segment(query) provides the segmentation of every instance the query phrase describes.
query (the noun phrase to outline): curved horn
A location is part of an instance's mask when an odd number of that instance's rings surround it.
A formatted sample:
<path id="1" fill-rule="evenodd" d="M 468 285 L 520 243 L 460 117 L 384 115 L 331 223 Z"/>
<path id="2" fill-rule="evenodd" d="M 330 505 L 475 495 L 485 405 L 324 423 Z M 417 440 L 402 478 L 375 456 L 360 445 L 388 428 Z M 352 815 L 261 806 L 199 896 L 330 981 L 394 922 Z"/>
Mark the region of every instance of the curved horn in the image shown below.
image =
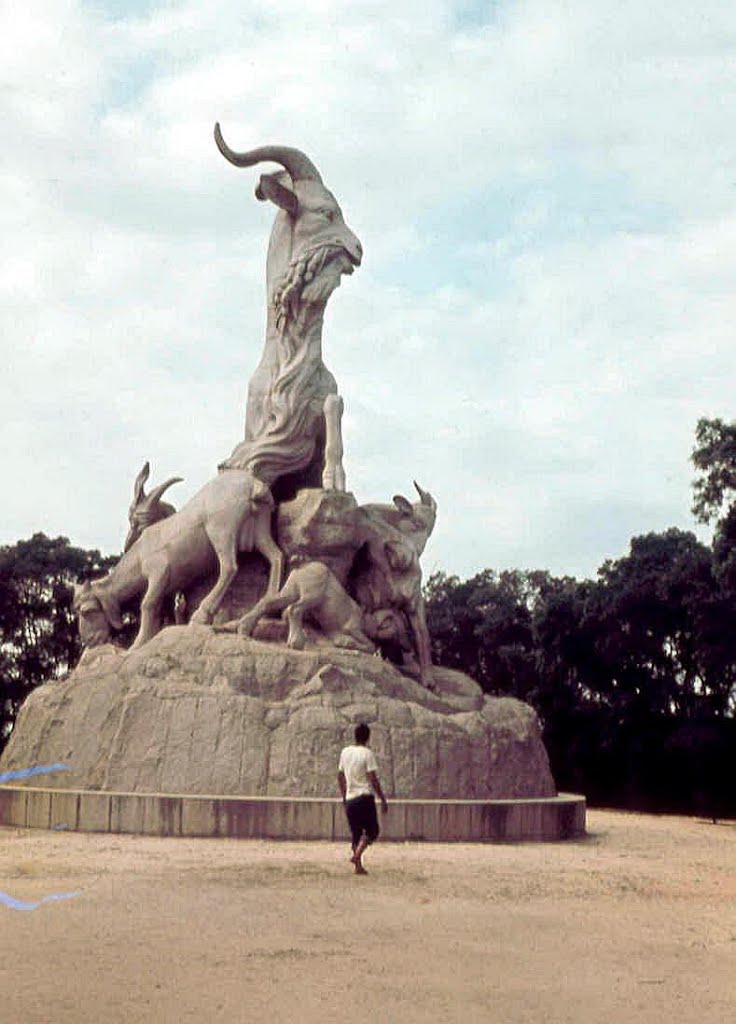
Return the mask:
<path id="1" fill-rule="evenodd" d="M 172 485 L 177 482 L 182 482 L 184 478 L 173 477 L 154 488 L 149 494 L 146 499 L 147 504 L 152 505 L 158 502 L 165 491 Z"/>
<path id="2" fill-rule="evenodd" d="M 138 504 L 145 496 L 144 487 L 150 473 L 150 465 L 147 460 L 142 469 L 136 478 L 134 484 L 134 489 L 133 500 L 134 504 Z"/>
<path id="3" fill-rule="evenodd" d="M 323 181 L 316 167 L 306 155 L 298 149 L 277 145 L 260 147 L 243 153 L 237 153 L 229 148 L 224 140 L 218 122 L 214 130 L 214 138 L 221 153 L 229 162 L 239 167 L 248 167 L 264 161 L 271 161 L 281 164 L 289 173 L 293 181 L 310 180 Z"/>
<path id="4" fill-rule="evenodd" d="M 412 481 L 416 490 L 421 500 L 421 503 L 430 507 L 434 507 L 436 503 L 430 494 L 421 488 L 416 481 Z"/>

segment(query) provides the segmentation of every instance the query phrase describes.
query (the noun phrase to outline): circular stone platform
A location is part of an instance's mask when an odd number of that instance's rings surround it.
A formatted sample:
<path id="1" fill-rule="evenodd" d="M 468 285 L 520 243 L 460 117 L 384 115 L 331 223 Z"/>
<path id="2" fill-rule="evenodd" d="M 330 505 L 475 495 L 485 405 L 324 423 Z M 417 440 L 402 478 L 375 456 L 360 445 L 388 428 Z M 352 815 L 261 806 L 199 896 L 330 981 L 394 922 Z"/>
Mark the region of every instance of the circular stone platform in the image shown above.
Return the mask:
<path id="1" fill-rule="evenodd" d="M 336 799 L 201 796 L 81 791 L 0 785 L 0 826 L 167 836 L 349 841 L 342 804 Z M 391 800 L 388 814 L 381 818 L 382 838 L 391 841 L 471 842 L 552 841 L 575 839 L 585 835 L 586 805 L 582 795 L 561 794 L 552 798 L 495 800 Z"/>
<path id="2" fill-rule="evenodd" d="M 91 648 L 70 676 L 44 684 L 28 695 L 0 761 L 0 773 L 37 765 L 62 763 L 68 772 L 27 783 L 31 786 L 117 793 L 279 798 L 331 800 L 336 794 L 336 770 L 341 747 L 351 741 L 355 724 L 368 722 L 385 792 L 397 800 L 523 800 L 555 797 L 556 791 L 535 710 L 517 699 L 486 696 L 472 679 L 458 672 L 434 668 L 435 692 L 431 692 L 379 657 L 314 644 L 304 651 L 214 631 L 206 626 L 168 627 L 138 650 L 125 651 L 110 646 Z"/>

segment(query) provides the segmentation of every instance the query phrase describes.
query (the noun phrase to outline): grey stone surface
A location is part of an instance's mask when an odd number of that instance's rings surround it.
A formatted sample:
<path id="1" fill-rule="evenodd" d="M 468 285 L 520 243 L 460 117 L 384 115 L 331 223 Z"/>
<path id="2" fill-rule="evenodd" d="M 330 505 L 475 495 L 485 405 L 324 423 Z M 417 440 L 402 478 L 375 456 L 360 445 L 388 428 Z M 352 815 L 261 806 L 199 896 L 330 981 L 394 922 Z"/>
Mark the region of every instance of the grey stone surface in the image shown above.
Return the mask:
<path id="1" fill-rule="evenodd" d="M 283 555 L 271 536 L 273 499 L 267 487 L 244 469 L 218 474 L 189 500 L 181 510 L 148 526 L 125 552 L 107 576 L 75 586 L 74 605 L 80 620 L 80 634 L 87 647 L 99 646 L 104 634 L 104 622 L 117 629 L 122 628 L 122 606 L 141 595 L 140 627 L 133 646 L 142 646 L 161 629 L 163 604 L 166 596 L 186 589 L 217 565 L 218 575 L 214 586 L 200 602 L 190 622 L 211 622 L 237 572 L 237 551 L 258 549 L 271 564 L 271 589 L 276 590 L 281 580 Z"/>
<path id="2" fill-rule="evenodd" d="M 0 824 L 9 827 L 59 827 L 81 831 L 136 831 L 147 836 L 200 836 L 248 839 L 286 839 L 349 840 L 347 822 L 339 800 L 332 797 L 251 797 L 177 796 L 54 791 L 0 785 Z M 586 799 L 574 794 L 560 794 L 556 797 L 521 798 L 517 800 L 392 800 L 390 814 L 381 820 L 381 840 L 402 842 L 424 840 L 431 843 L 498 843 L 572 840 L 586 835 Z"/>
<path id="3" fill-rule="evenodd" d="M 23 706 L 14 733 L 0 761 L 2 771 L 43 763 L 67 763 L 72 771 L 38 778 L 38 786 L 121 791 L 284 796 L 334 796 L 338 751 L 349 739 L 358 720 L 368 721 L 387 793 L 401 798 L 506 798 L 554 796 L 555 790 L 534 710 L 512 698 L 487 698 L 470 678 L 449 670 L 433 669 L 440 695 L 432 693 L 378 657 L 318 645 L 302 652 L 233 635 L 216 634 L 207 626 L 172 627 L 165 629 L 142 648 L 125 652 L 107 645 L 87 650 L 78 668 L 66 678 L 35 689 Z"/>
<path id="4" fill-rule="evenodd" d="M 3 768 L 64 761 L 73 771 L 50 785 L 114 792 L 320 797 L 333 795 L 338 754 L 359 719 L 370 723 L 387 793 L 404 798 L 538 798 L 555 792 L 536 717 L 529 707 L 509 698 L 486 699 L 472 679 L 432 667 L 419 560 L 435 524 L 437 503 L 417 485 L 418 502 L 397 495 L 391 504 L 358 505 L 346 489 L 341 432 L 343 402 L 322 357 L 323 320 L 328 300 L 344 275 L 361 265 L 362 249 L 312 161 L 299 150 L 273 145 L 241 153 L 231 150 L 216 127 L 215 140 L 225 159 L 241 168 L 275 160 L 284 170 L 262 174 L 255 195 L 276 207 L 267 260 L 267 322 L 263 355 L 249 385 L 244 437 L 214 477 L 178 511 L 160 500 L 174 476 L 147 493 L 148 463 L 135 481 L 125 553 L 106 577 L 77 586 L 74 599 L 85 653 L 76 671 L 31 693 L 1 760 Z M 119 805 L 113 797 L 109 816 L 119 829 L 135 831 L 151 807 L 142 800 Z M 140 630 L 129 652 L 109 644 L 113 631 L 122 629 L 125 610 L 140 607 Z M 229 622 L 233 632 L 216 632 Z"/>
<path id="5" fill-rule="evenodd" d="M 236 167 L 252 167 L 265 161 L 280 163 L 283 171 L 262 174 L 255 192 L 258 199 L 272 203 L 276 210 L 268 248 L 267 265 L 267 324 L 262 358 L 249 383 L 244 438 L 222 465 L 226 468 L 246 469 L 271 487 L 277 502 L 294 494 L 299 488 L 323 485 L 327 489 L 345 490 L 340 423 L 342 403 L 337 397 L 337 384 L 322 357 L 322 329 L 327 302 L 345 274 L 352 274 L 362 261 L 362 244 L 346 224 L 335 196 L 326 188 L 314 163 L 303 153 L 288 146 L 267 146 L 237 154 L 225 142 L 217 125 L 214 138 L 222 155 Z"/>
<path id="6" fill-rule="evenodd" d="M 327 303 L 342 277 L 361 265 L 362 247 L 312 160 L 299 150 L 274 144 L 243 152 L 232 151 L 216 124 L 215 141 L 222 155 L 233 165 L 247 168 L 274 161 L 283 170 L 261 174 L 255 195 L 276 208 L 266 262 L 267 307 L 266 332 L 262 356 L 249 384 L 243 439 L 220 465 L 220 472 L 177 512 L 160 498 L 179 477 L 172 477 L 145 494 L 150 467 L 146 462 L 135 482 L 124 554 L 106 577 L 76 586 L 74 604 L 84 647 L 103 646 L 123 625 L 123 612 L 139 604 L 140 628 L 132 646 L 142 647 L 170 621 L 199 625 L 241 618 L 265 596 L 273 600 L 283 583 L 284 568 L 300 570 L 305 562 L 324 564 L 342 588 L 340 615 L 329 614 L 325 603 L 290 601 L 285 613 L 291 620 L 289 644 L 297 643 L 302 614 L 310 613 L 312 627 L 323 628 L 339 647 L 348 632 L 365 651 L 373 647 L 365 633 L 381 641 L 381 650 L 430 687 L 431 651 L 422 596 L 419 558 L 436 520 L 436 502 L 415 484 L 420 500 L 414 504 L 397 495 L 392 505 L 369 504 L 360 508 L 346 490 L 341 426 L 344 404 L 322 356 L 322 328 Z M 356 626 L 348 630 L 331 628 L 338 619 Z M 270 565 L 267 580 L 263 578 L 263 559 Z"/>
<path id="7" fill-rule="evenodd" d="M 276 529 L 277 540 L 290 567 L 299 566 L 308 561 L 319 561 L 328 567 L 345 587 L 371 623 L 366 630 L 373 639 L 393 640 L 393 658 L 401 663 L 404 669 L 430 686 L 431 653 L 422 593 L 422 575 L 419 557 L 434 526 L 438 506 L 431 495 L 416 485 L 420 500 L 413 505 L 405 498 L 396 495 L 393 504 L 358 505 L 351 494 L 304 488 L 292 501 L 279 506 Z M 343 613 L 347 619 L 351 611 L 346 607 Z"/>
<path id="8" fill-rule="evenodd" d="M 227 837 L 237 838 L 350 840 L 347 824 L 339 799 L 327 797 L 294 798 L 290 797 L 136 794 L 34 789 L 0 786 L 0 826 L 74 829 L 84 832 L 138 832 L 149 835 Z M 584 796 L 560 793 L 555 797 L 486 800 L 392 799 L 390 814 L 381 820 L 381 841 L 479 842 L 560 841 L 585 835 L 586 809 Z"/>

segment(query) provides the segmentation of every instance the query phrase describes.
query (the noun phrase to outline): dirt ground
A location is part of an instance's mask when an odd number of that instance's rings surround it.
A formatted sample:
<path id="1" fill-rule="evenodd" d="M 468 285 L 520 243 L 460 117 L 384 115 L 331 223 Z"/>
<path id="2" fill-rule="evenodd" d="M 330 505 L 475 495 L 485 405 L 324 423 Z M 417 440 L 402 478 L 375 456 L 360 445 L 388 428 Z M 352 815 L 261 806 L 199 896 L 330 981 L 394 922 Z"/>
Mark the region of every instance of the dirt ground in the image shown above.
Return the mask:
<path id="1" fill-rule="evenodd" d="M 571 843 L 508 845 L 377 844 L 367 855 L 368 878 L 352 876 L 345 846 L 328 843 L 164 839 L 0 829 L 0 1021 L 4 1024 L 81 1024 L 297 1021 L 304 1024 L 368 1020 L 379 1022 L 493 1022 L 497 1024 L 630 1024 L 725 1024 L 736 1019 L 736 824 L 592 811 L 587 839 Z M 62 892 L 76 895 L 21 908 Z"/>

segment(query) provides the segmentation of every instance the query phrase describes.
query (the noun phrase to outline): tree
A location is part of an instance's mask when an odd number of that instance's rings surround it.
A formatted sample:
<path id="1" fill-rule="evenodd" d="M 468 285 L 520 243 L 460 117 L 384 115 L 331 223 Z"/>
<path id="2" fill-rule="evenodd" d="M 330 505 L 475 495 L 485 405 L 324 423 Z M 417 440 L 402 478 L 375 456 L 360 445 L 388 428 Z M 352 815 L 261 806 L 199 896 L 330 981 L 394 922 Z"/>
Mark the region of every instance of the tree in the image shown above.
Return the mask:
<path id="1" fill-rule="evenodd" d="M 41 683 L 64 674 L 77 662 L 81 651 L 75 618 L 72 612 L 73 584 L 100 575 L 114 563 L 115 559 L 102 557 L 98 551 L 88 551 L 71 546 L 64 536 L 51 539 L 39 532 L 30 539 L 0 549 L 0 747 L 9 733 L 20 705 L 32 688 Z"/>
<path id="2" fill-rule="evenodd" d="M 527 574 L 517 571 L 505 571 L 498 574 L 487 569 L 463 583 L 455 576 L 436 573 L 428 580 L 425 590 L 429 628 L 432 638 L 434 659 L 438 664 L 464 671 L 478 682 L 486 692 L 511 694 L 527 699 L 527 694 L 535 679 L 531 609 L 534 587 Z"/>
<path id="3" fill-rule="evenodd" d="M 699 419 L 696 429 L 696 446 L 691 457 L 697 471 L 693 486 L 694 496 L 693 513 L 703 523 L 715 523 L 713 543 L 714 569 L 725 590 L 736 599 L 736 423 L 727 424 L 719 419 Z"/>
<path id="4" fill-rule="evenodd" d="M 696 426 L 696 446 L 692 454 L 692 460 L 698 473 L 694 482 L 694 494 L 693 513 L 700 522 L 709 523 L 723 514 L 724 510 L 730 499 L 736 498 L 736 422 L 727 425 L 720 419 L 709 420 L 701 417 Z"/>
<path id="5" fill-rule="evenodd" d="M 716 651 L 713 644 L 721 632 L 729 609 L 714 576 L 711 551 L 691 533 L 672 528 L 660 534 L 652 533 L 632 539 L 629 554 L 618 560 L 606 562 L 599 572 L 599 581 L 587 600 L 585 614 L 594 633 L 595 662 L 586 684 L 630 715 L 638 712 L 692 717 L 706 710 L 720 715 L 728 709 L 734 678 L 733 652 Z"/>
<path id="6" fill-rule="evenodd" d="M 736 673 L 736 606 L 715 571 L 712 551 L 691 533 L 674 529 L 633 538 L 627 555 L 604 563 L 594 581 L 557 578 L 546 572 L 482 572 L 466 581 L 436 573 L 426 584 L 427 612 L 436 663 L 466 671 L 489 693 L 514 695 L 532 704 L 539 714 L 555 778 L 560 787 L 585 791 L 592 803 L 665 810 L 689 810 L 716 798 L 716 770 L 704 770 L 717 736 L 720 751 L 728 750 Z M 712 764 L 726 765 L 726 755 L 721 753 Z"/>

